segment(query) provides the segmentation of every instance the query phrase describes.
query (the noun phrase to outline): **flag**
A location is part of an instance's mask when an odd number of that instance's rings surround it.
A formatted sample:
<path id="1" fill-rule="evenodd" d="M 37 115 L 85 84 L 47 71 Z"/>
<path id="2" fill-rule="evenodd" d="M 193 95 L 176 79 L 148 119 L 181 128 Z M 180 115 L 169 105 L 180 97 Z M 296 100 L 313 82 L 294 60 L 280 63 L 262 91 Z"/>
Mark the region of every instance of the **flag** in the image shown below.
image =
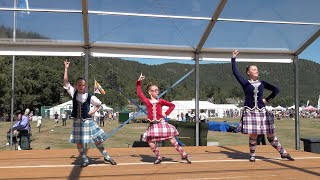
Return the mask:
<path id="1" fill-rule="evenodd" d="M 105 91 L 104 90 L 96 80 L 95 79 L 94 88 L 94 93 L 101 94 L 105 94 Z"/>
<path id="2" fill-rule="evenodd" d="M 18 0 L 17 7 L 20 9 L 25 9 L 29 10 L 29 5 L 28 0 Z M 31 12 L 27 11 L 28 14 L 31 14 L 29 13 Z"/>
<path id="3" fill-rule="evenodd" d="M 318 109 L 320 109 L 320 96 L 319 94 L 318 105 Z"/>
<path id="4" fill-rule="evenodd" d="M 308 106 L 310 101 L 311 100 L 308 100 L 306 106 Z"/>

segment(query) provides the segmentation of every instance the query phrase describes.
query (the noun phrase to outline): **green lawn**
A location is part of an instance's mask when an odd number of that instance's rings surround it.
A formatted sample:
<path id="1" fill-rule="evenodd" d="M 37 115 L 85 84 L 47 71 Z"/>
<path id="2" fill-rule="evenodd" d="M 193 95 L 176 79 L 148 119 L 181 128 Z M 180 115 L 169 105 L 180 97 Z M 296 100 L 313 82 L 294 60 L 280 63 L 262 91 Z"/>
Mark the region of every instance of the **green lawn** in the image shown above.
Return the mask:
<path id="1" fill-rule="evenodd" d="M 49 146 L 52 149 L 75 148 L 75 144 L 69 143 L 69 139 L 72 126 L 71 120 L 67 120 L 67 126 L 63 128 L 60 120 L 59 122 L 59 126 L 55 127 L 54 124 L 54 120 L 44 120 L 43 121 L 40 133 L 39 134 L 38 129 L 36 126 L 37 122 L 31 122 L 32 131 L 32 135 L 31 140 L 32 140 L 31 147 L 34 149 L 43 149 Z M 143 123 L 130 123 L 122 128 L 111 137 L 104 143 L 108 147 L 128 147 L 128 143 L 132 145 L 133 141 L 139 140 L 141 133 L 142 135 L 149 124 Z M 6 135 L 5 135 L 8 130 L 10 126 L 10 122 L 0 122 L 0 129 L 3 134 L 2 138 L 0 138 L 0 150 L 7 150 L 11 148 L 3 145 L 7 143 Z M 120 125 L 117 121 L 111 121 L 105 120 L 105 127 L 103 127 L 104 131 L 108 134 L 109 133 Z"/>
<path id="2" fill-rule="evenodd" d="M 281 120 L 275 120 L 276 131 L 276 135 L 278 138 L 281 144 L 283 144 L 286 148 L 290 148 L 295 149 L 295 121 L 289 118 Z M 240 133 L 229 133 L 213 131 L 208 131 L 208 141 L 219 142 L 219 145 L 223 146 L 234 145 L 244 145 L 248 144 L 248 136 Z M 300 137 L 302 138 L 313 137 L 320 138 L 320 119 L 309 119 L 300 119 Z M 237 119 L 224 119 L 220 121 L 236 122 L 240 121 Z M 303 150 L 303 143 L 300 141 L 301 150 Z M 211 120 L 214 121 L 218 121 L 220 120 Z"/>
<path id="3" fill-rule="evenodd" d="M 32 130 L 32 140 L 31 147 L 34 149 L 43 149 L 49 146 L 52 149 L 75 148 L 74 144 L 68 142 L 71 130 L 71 120 L 67 121 L 67 127 L 61 127 L 61 120 L 59 126 L 55 127 L 53 120 L 44 120 L 42 126 L 40 134 L 35 122 L 31 122 Z M 147 123 L 130 123 L 117 132 L 110 138 L 105 143 L 107 147 L 127 147 L 132 145 L 133 141 L 139 140 L 141 134 L 143 134 L 148 125 Z M 275 120 L 276 130 L 276 134 L 281 143 L 287 148 L 295 149 L 295 125 L 294 120 L 291 119 Z M 219 145 L 223 146 L 234 145 L 248 145 L 248 137 L 240 133 L 232 133 L 209 131 L 208 134 L 208 141 L 213 142 L 219 142 Z M 320 138 L 320 119 L 301 119 L 301 137 L 315 137 Z M 7 144 L 6 133 L 10 126 L 10 122 L 0 122 L 0 130 L 3 135 L 0 139 L 0 150 L 9 150 L 10 148 L 4 144 Z M 105 121 L 105 127 L 103 128 L 107 134 L 120 125 L 117 121 Z M 238 122 L 238 119 L 215 119 L 211 121 L 219 121 Z M 301 141 L 301 150 L 303 150 L 303 145 Z"/>

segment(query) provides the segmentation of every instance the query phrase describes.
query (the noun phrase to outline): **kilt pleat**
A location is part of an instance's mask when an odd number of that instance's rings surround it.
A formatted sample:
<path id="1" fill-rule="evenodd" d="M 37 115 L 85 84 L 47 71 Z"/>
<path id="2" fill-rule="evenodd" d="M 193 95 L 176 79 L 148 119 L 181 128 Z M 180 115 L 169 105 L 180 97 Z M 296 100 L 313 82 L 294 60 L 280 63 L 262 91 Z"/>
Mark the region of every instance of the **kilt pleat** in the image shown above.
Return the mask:
<path id="1" fill-rule="evenodd" d="M 82 119 L 74 119 L 73 122 L 73 126 L 72 133 L 71 133 L 69 141 L 72 143 L 81 143 L 79 144 L 90 143 L 103 142 L 105 141 L 107 136 L 103 130 L 98 126 L 96 122 L 95 123 L 92 119 L 88 119 L 85 121 L 80 120 Z"/>
<path id="2" fill-rule="evenodd" d="M 149 127 L 148 127 L 143 135 L 142 141 L 149 142 L 156 142 L 170 139 L 178 135 L 179 135 L 179 133 L 175 127 L 167 122 L 163 120 L 157 123 L 150 123 Z"/>
<path id="3" fill-rule="evenodd" d="M 264 134 L 275 134 L 274 117 L 273 113 L 268 111 L 264 108 L 259 110 L 257 109 L 252 110 L 248 109 L 245 109 L 242 116 L 238 130 L 242 132 L 244 134 L 259 134 L 257 135 Z"/>

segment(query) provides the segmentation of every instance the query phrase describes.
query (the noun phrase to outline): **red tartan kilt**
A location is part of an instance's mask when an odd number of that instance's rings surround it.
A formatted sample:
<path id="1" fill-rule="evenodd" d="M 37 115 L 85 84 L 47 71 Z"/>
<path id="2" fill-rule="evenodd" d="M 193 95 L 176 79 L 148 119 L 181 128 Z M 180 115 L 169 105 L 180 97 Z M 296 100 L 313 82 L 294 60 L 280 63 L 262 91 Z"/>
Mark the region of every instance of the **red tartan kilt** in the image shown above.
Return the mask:
<path id="1" fill-rule="evenodd" d="M 243 115 L 240 124 L 240 131 L 244 134 L 273 134 L 275 133 L 274 118 L 273 113 L 266 111 L 266 109 L 261 109 L 261 111 L 257 110 L 251 110 L 247 109 L 243 111 Z"/>
<path id="2" fill-rule="evenodd" d="M 147 129 L 146 130 L 143 136 L 142 141 L 149 142 L 156 142 L 170 139 L 178 135 L 179 135 L 179 133 L 176 128 L 172 125 L 163 120 L 161 122 L 157 123 L 151 123 Z"/>

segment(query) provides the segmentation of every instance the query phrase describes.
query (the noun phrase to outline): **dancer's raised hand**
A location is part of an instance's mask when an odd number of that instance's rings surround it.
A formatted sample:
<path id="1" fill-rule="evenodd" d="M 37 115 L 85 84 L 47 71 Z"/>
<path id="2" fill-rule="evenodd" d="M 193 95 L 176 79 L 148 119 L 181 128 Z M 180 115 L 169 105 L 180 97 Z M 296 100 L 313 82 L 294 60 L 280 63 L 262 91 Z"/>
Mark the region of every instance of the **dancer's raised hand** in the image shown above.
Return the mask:
<path id="1" fill-rule="evenodd" d="M 141 73 L 139 78 L 138 81 L 141 81 L 145 79 L 145 76 Z"/>
<path id="2" fill-rule="evenodd" d="M 70 63 L 70 61 L 69 63 L 67 59 L 66 58 L 64 62 L 65 68 L 68 68 Z"/>
<path id="3" fill-rule="evenodd" d="M 236 56 L 240 53 L 238 52 L 240 51 L 236 50 L 232 52 L 232 57 L 235 58 L 236 58 Z"/>

